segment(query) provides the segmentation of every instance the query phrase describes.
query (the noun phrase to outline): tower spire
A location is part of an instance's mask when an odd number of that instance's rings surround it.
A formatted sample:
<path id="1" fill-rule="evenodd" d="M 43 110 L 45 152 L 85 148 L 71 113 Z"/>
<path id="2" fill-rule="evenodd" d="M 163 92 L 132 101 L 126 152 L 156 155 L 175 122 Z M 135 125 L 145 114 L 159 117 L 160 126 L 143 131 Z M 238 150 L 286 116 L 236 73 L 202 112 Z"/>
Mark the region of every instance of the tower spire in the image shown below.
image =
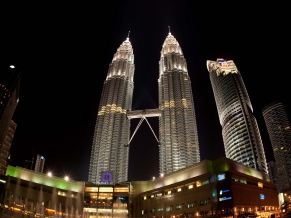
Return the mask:
<path id="1" fill-rule="evenodd" d="M 128 35 L 126 39 L 126 41 L 130 41 L 129 40 L 130 31 L 129 30 Z"/>
<path id="2" fill-rule="evenodd" d="M 170 26 L 168 26 L 169 32 L 168 34 L 171 35 Z"/>

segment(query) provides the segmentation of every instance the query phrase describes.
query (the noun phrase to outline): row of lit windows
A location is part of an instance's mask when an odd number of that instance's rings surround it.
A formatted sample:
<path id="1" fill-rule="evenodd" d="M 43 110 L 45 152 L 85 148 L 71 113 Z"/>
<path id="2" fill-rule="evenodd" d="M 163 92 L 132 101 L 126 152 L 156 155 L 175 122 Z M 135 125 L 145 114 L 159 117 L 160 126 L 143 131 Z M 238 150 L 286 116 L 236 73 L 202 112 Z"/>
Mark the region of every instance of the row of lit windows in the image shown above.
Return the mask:
<path id="1" fill-rule="evenodd" d="M 101 187 L 97 188 L 99 187 L 86 187 L 85 190 L 85 192 L 108 192 L 106 193 L 119 192 L 127 193 L 129 192 L 129 188 L 127 187 Z"/>
<path id="2" fill-rule="evenodd" d="M 192 208 L 196 206 L 202 206 L 206 205 L 210 203 L 210 199 L 205 199 L 207 200 L 201 200 L 197 205 L 197 201 L 192 202 L 187 204 L 187 208 Z M 185 207 L 184 203 L 180 204 L 179 204 L 174 207 L 173 205 L 165 207 L 165 211 L 168 212 L 173 211 L 173 209 L 177 210 L 181 210 L 186 208 Z M 156 210 L 156 212 L 160 212 L 164 211 L 164 208 L 162 207 L 157 207 L 159 208 L 149 209 L 151 210 L 146 209 L 141 211 L 141 213 L 142 215 L 150 213 L 154 213 Z"/>
<path id="3" fill-rule="evenodd" d="M 209 180 L 205 180 L 201 182 L 201 180 L 199 180 L 194 183 L 184 187 L 178 187 L 171 190 L 168 190 L 164 191 L 154 194 L 147 196 L 148 195 L 143 196 L 143 200 L 150 199 L 150 198 L 159 197 L 165 195 L 169 195 L 175 193 L 183 191 L 181 190 L 186 190 L 193 189 L 196 184 L 196 187 L 199 187 L 204 185 L 209 184 Z"/>
<path id="4" fill-rule="evenodd" d="M 254 182 L 248 181 L 244 178 L 240 178 L 232 177 L 232 180 L 236 182 L 239 182 L 245 184 L 257 185 L 258 187 L 263 188 L 264 186 L 262 182 Z"/>

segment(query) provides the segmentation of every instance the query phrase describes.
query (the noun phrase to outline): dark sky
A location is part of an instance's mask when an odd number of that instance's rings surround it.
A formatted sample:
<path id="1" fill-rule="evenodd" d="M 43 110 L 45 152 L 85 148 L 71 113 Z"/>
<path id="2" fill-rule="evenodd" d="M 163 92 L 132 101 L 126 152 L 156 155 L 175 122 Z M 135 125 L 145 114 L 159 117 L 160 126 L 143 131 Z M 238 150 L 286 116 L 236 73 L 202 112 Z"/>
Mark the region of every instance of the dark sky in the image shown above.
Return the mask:
<path id="1" fill-rule="evenodd" d="M 26 154 L 33 149 L 46 158 L 45 171 L 53 170 L 58 177 L 68 173 L 75 180 L 87 180 L 90 155 L 97 112 L 102 89 L 109 65 L 116 50 L 126 38 L 129 30 L 135 57 L 135 65 L 133 110 L 158 107 L 158 65 L 162 45 L 168 33 L 168 26 L 171 26 L 171 32 L 180 44 L 187 62 L 189 75 L 191 79 L 197 122 L 201 155 L 201 160 L 217 158 L 224 155 L 224 150 L 216 106 L 205 61 L 220 58 L 233 60 L 241 73 L 251 100 L 261 133 L 268 162 L 273 159 L 272 151 L 261 111 L 264 106 L 276 100 L 281 100 L 291 116 L 289 67 L 290 53 L 290 21 L 287 16 L 287 5 L 272 4 L 265 1 L 263 5 L 217 1 L 213 2 L 207 1 L 148 1 L 104 1 L 100 4 L 78 3 L 63 3 L 11 4 L 1 8 L 1 58 L 3 62 L 19 64 L 22 72 L 21 77 L 20 100 L 13 118 L 18 125 L 11 149 L 11 165 L 23 166 Z M 130 144 L 129 180 L 146 180 L 159 174 L 158 157 L 158 145 L 148 126 L 144 122 Z M 154 129 L 158 133 L 158 118 L 149 119 Z M 139 121 L 132 120 L 132 132 Z"/>

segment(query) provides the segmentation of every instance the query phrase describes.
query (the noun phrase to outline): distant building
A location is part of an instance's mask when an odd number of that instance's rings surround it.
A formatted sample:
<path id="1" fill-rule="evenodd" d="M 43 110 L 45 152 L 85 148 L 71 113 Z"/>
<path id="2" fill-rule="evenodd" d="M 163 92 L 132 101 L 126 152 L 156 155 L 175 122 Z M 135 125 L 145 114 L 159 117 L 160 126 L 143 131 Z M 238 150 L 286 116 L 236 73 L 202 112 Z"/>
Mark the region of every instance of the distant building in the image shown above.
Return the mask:
<path id="1" fill-rule="evenodd" d="M 20 75 L 20 72 L 16 66 L 10 65 L 4 65 L 0 70 L 0 175 L 4 175 L 6 171 L 7 161 L 9 154 L 12 141 L 16 128 L 16 124 L 12 120 L 13 115 L 19 100 Z"/>
<path id="2" fill-rule="evenodd" d="M 277 185 L 280 192 L 287 191 L 291 191 L 291 126 L 284 105 L 280 102 L 273 102 L 262 109 L 262 113 L 266 124 L 269 136 L 273 150 L 276 165 L 277 177 Z"/>
<path id="3" fill-rule="evenodd" d="M 220 123 L 222 127 L 222 133 L 226 157 L 233 160 L 241 163 L 247 166 L 258 170 L 264 173 L 268 173 L 266 159 L 259 129 L 256 119 L 253 114 L 253 108 L 244 83 L 241 75 L 233 61 L 221 59 L 217 59 L 217 61 L 207 61 L 207 65 L 218 112 Z"/>
<path id="4" fill-rule="evenodd" d="M 33 150 L 27 152 L 26 155 L 25 160 L 23 166 L 23 168 L 31 170 L 33 170 L 35 165 L 34 166 L 35 160 L 35 154 L 36 156 L 34 149 L 31 149 Z"/>
<path id="5" fill-rule="evenodd" d="M 39 172 L 43 172 L 45 160 L 44 156 L 43 156 L 39 154 L 37 154 L 35 164 L 34 171 Z"/>

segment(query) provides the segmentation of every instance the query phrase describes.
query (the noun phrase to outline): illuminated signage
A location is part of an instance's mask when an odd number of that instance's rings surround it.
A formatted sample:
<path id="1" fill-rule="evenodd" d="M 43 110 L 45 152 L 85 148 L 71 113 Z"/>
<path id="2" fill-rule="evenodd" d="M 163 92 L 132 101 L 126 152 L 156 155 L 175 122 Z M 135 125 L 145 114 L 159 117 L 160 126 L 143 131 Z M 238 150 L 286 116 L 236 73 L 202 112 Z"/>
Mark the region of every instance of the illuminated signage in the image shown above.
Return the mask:
<path id="1" fill-rule="evenodd" d="M 222 197 L 224 198 L 219 198 L 219 201 L 223 201 L 230 200 L 233 198 L 231 197 Z"/>
<path id="2" fill-rule="evenodd" d="M 220 66 L 224 67 L 228 67 L 229 66 L 228 62 L 224 60 L 225 61 L 219 61 Z"/>
<path id="3" fill-rule="evenodd" d="M 265 195 L 264 194 L 260 194 L 260 199 L 265 199 Z"/>
<path id="4" fill-rule="evenodd" d="M 225 174 L 219 174 L 218 176 L 218 180 L 224 180 L 225 178 Z"/>
<path id="5" fill-rule="evenodd" d="M 223 195 L 221 194 L 231 191 L 229 190 L 220 190 L 220 195 Z"/>

